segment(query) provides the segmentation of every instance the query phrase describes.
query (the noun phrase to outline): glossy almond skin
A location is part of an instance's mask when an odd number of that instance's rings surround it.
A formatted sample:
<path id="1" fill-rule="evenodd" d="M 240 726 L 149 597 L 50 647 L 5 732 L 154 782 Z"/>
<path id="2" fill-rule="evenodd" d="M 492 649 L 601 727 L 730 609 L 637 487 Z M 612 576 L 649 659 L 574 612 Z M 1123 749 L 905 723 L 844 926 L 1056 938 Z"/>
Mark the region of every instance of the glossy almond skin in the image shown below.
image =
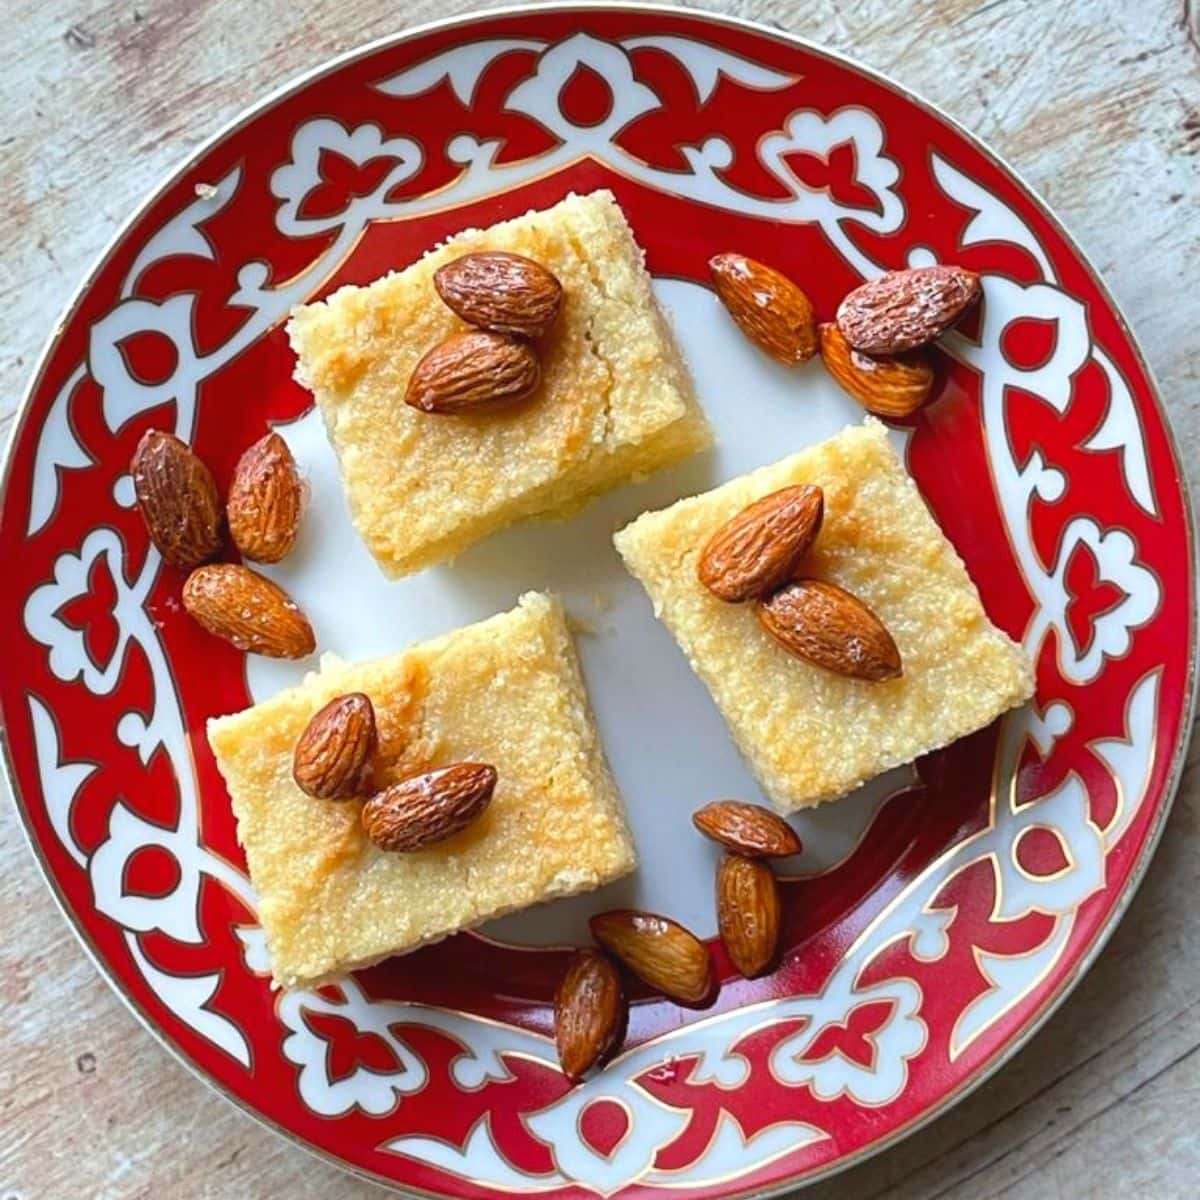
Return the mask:
<path id="1" fill-rule="evenodd" d="M 308 620 L 285 591 L 273 582 L 249 568 L 234 564 L 212 564 L 195 569 L 185 583 L 182 596 L 185 609 L 207 630 L 243 651 L 281 658 L 301 658 L 315 650 L 315 638 Z"/>
<path id="2" fill-rule="evenodd" d="M 434 274 L 434 285 L 440 297 L 460 318 L 482 329 L 534 339 L 544 337 L 556 322 L 562 307 L 563 289 L 558 279 L 542 265 L 522 255 L 499 251 L 466 254 L 444 265 Z"/>
<path id="3" fill-rule="evenodd" d="M 689 1004 L 700 1003 L 712 988 L 711 961 L 706 947 L 694 934 L 676 922 L 660 915 L 629 910 L 615 910 L 593 916 L 589 923 L 593 937 L 645 983 L 672 999 Z"/>
<path id="4" fill-rule="evenodd" d="M 174 435 L 158 430 L 148 430 L 139 441 L 130 465 L 137 503 L 152 541 L 168 564 L 182 570 L 189 570 L 214 557 L 221 548 L 221 507 L 215 482 L 210 471 L 188 446 Z"/>
<path id="5" fill-rule="evenodd" d="M 887 418 L 901 418 L 909 416 L 922 406 L 929 397 L 934 383 L 934 368 L 927 351 L 914 350 L 898 356 L 872 357 L 851 347 L 836 324 L 821 324 L 819 331 L 821 356 L 826 369 L 843 389 L 869 412 Z"/>
<path id="6" fill-rule="evenodd" d="M 235 469 L 227 499 L 227 519 L 231 536 L 242 556 L 255 561 L 273 563 L 285 557 L 294 546 L 303 504 L 304 489 L 293 457 L 284 439 L 272 431 L 244 451 Z"/>
<path id="7" fill-rule="evenodd" d="M 556 994 L 555 1005 L 555 1035 L 560 1064 L 565 1075 L 573 1081 L 578 1081 L 611 1051 L 625 1022 L 626 1006 L 619 972 L 608 958 L 596 950 L 582 949 L 573 953 Z"/>
<path id="8" fill-rule="evenodd" d="M 761 624 L 776 641 L 791 653 L 816 665 L 849 677 L 876 682 L 897 678 L 903 673 L 900 654 L 889 632 L 870 608 L 851 593 L 825 581 L 804 579 L 788 585 L 756 604 L 756 611 Z"/>
<path id="9" fill-rule="evenodd" d="M 374 710 L 369 698 L 364 693 L 352 693 L 334 698 L 313 716 L 297 743 L 293 757 L 293 779 L 307 795 L 323 799 L 346 799 L 362 794 L 377 741 Z"/>
<path id="10" fill-rule="evenodd" d="M 406 390 L 405 403 L 425 413 L 443 415 L 466 415 L 516 403 L 527 398 L 536 390 L 541 378 L 541 368 L 536 352 L 529 344 L 502 334 L 479 330 L 456 334 L 428 351 L 416 365 Z"/>
<path id="11" fill-rule="evenodd" d="M 837 311 L 837 324 L 848 343 L 856 349 L 871 355 L 894 355 L 928 344 L 954 325 L 982 294 L 979 275 L 958 266 L 936 265 L 889 272 L 856 288 L 844 298 Z"/>
<path id="12" fill-rule="evenodd" d="M 823 517 L 823 490 L 815 485 L 804 484 L 785 488 L 764 496 L 733 517 L 710 537 L 697 562 L 697 573 L 701 582 L 720 599 L 734 603 L 753 598 L 779 586 L 791 578 L 819 532 Z"/>
<path id="13" fill-rule="evenodd" d="M 712 280 L 718 296 L 743 333 L 758 346 L 777 360 L 788 365 L 798 365 L 812 358 L 817 350 L 817 337 L 812 305 L 803 291 L 794 283 L 779 272 L 741 254 L 725 253 L 710 259 L 709 266 Z"/>
<path id="14" fill-rule="evenodd" d="M 726 855 L 717 870 L 717 912 L 720 937 L 733 964 L 744 977 L 751 978 L 761 974 L 773 960 L 778 942 L 780 922 L 780 905 L 777 882 L 771 867 L 763 861 L 735 855 Z"/>
<path id="15" fill-rule="evenodd" d="M 801 852 L 802 844 L 794 829 L 779 815 L 759 805 L 729 800 L 711 802 L 692 814 L 693 825 L 704 835 L 735 853 L 755 858 L 787 857 Z"/>
<path id="16" fill-rule="evenodd" d="M 362 827 L 372 842 L 386 852 L 414 852 L 444 840 L 464 829 L 479 817 L 490 802 L 497 782 L 497 772 L 490 764 L 463 762 L 410 777 L 395 784 L 374 796 L 364 805 L 361 816 Z"/>

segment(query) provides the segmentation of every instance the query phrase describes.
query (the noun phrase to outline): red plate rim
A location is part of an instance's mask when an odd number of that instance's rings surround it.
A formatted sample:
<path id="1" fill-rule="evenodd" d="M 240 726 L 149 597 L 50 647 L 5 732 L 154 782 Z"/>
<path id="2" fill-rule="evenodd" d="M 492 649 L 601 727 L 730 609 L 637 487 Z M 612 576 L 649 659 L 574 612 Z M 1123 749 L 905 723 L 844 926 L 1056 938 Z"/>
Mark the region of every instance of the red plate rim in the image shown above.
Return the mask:
<path id="1" fill-rule="evenodd" d="M 1189 640 L 1192 650 L 1188 663 L 1183 733 L 1173 755 L 1156 818 L 1126 884 L 1089 949 L 1064 976 L 1023 1030 L 980 1066 L 973 1075 L 920 1114 L 891 1133 L 799 1179 L 786 1180 L 766 1189 L 734 1193 L 734 1197 L 772 1197 L 827 1179 L 873 1158 L 942 1116 L 996 1074 L 1030 1042 L 1073 991 L 1107 945 L 1139 889 L 1165 829 L 1176 798 L 1192 734 L 1198 700 L 1196 582 L 1199 564 L 1191 488 L 1158 382 L 1121 307 L 1087 255 L 1049 205 L 1013 165 L 942 108 L 857 59 L 790 32 L 762 22 L 679 5 L 596 0 L 562 3 L 551 2 L 501 5 L 426 22 L 367 42 L 304 71 L 240 111 L 159 180 L 104 245 L 64 306 L 41 347 L 9 433 L 0 470 L 0 512 L 5 507 L 16 448 L 54 346 L 107 261 L 148 210 L 198 160 L 272 106 L 319 79 L 366 56 L 435 32 L 468 27 L 483 19 L 541 13 L 610 12 L 659 13 L 747 31 L 852 69 L 939 119 L 1014 180 L 1067 245 L 1111 309 L 1145 376 L 1151 397 L 1158 410 L 1182 491 L 1189 564 Z M 400 1193 L 444 1200 L 442 1194 L 399 1183 L 341 1159 L 307 1141 L 241 1100 L 174 1044 L 101 960 L 86 931 L 76 921 L 34 837 L 16 782 L 6 725 L 0 712 L 0 759 L 24 836 L 44 880 L 66 922 L 103 979 L 156 1041 L 193 1075 L 226 1100 L 281 1137 L 337 1168 Z"/>

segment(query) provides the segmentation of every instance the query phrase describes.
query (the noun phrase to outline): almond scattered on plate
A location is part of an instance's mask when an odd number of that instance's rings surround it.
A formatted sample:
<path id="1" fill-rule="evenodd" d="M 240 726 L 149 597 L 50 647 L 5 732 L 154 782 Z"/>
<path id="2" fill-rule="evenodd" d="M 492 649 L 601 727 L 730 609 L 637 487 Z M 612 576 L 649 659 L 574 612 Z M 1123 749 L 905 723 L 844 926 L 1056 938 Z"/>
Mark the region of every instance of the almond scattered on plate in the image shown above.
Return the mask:
<path id="1" fill-rule="evenodd" d="M 780 905 L 777 882 L 771 867 L 766 862 L 728 853 L 719 864 L 717 879 L 717 912 L 720 935 L 733 964 L 744 977 L 751 978 L 763 972 L 774 958 L 780 929 Z"/>
<path id="2" fill-rule="evenodd" d="M 795 831 L 782 817 L 760 805 L 729 800 L 711 802 L 692 814 L 693 825 L 704 835 L 730 850 L 747 857 L 786 857 L 800 853 L 802 849 L 801 841 Z"/>
<path id="3" fill-rule="evenodd" d="M 382 850 L 394 852 L 413 852 L 442 841 L 466 828 L 478 818 L 491 801 L 497 781 L 497 770 L 488 763 L 461 762 L 402 780 L 374 796 L 363 806 L 361 824 L 368 837 Z"/>
<path id="4" fill-rule="evenodd" d="M 288 445 L 278 433 L 271 432 L 249 447 L 240 458 L 233 475 L 226 504 L 230 535 L 241 554 L 251 560 L 271 563 L 279 561 L 289 553 L 295 542 L 303 501 L 304 488 Z"/>
<path id="5" fill-rule="evenodd" d="M 624 1024 L 627 1010 L 619 972 L 607 957 L 594 949 L 580 949 L 573 953 L 555 997 L 555 1028 L 556 1044 L 563 1073 L 573 1081 L 578 1081 L 612 1050 Z"/>
<path id="6" fill-rule="evenodd" d="M 819 531 L 823 516 L 823 491 L 820 487 L 804 484 L 784 488 L 764 496 L 744 509 L 718 529 L 704 546 L 697 564 L 697 572 L 702 583 L 720 599 L 730 602 L 745 601 L 779 586 L 791 578 Z"/>
<path id="7" fill-rule="evenodd" d="M 735 322 L 747 337 L 775 359 L 788 365 L 798 365 L 812 358 L 817 350 L 817 338 L 812 305 L 803 291 L 783 274 L 741 254 L 725 253 L 710 259 L 709 266 L 712 280 L 718 296 Z"/>
<path id="8" fill-rule="evenodd" d="M 882 417 L 895 419 L 910 416 L 928 399 L 934 382 L 934 368 L 928 352 L 918 349 L 899 355 L 875 357 L 853 349 L 836 324 L 829 323 L 819 326 L 820 351 L 825 367 L 841 387 L 868 411 Z"/>
<path id="9" fill-rule="evenodd" d="M 527 398 L 536 390 L 541 378 L 541 366 L 535 350 L 527 343 L 502 334 L 480 329 L 453 335 L 431 349 L 418 361 L 407 386 L 405 402 L 425 413 L 445 415 L 464 415 L 518 402 Z"/>
<path id="10" fill-rule="evenodd" d="M 293 777 L 298 786 L 310 796 L 325 799 L 346 799 L 362 794 L 377 741 L 375 717 L 371 701 L 364 693 L 356 692 L 334 698 L 313 716 L 297 743 L 293 755 Z"/>
<path id="11" fill-rule="evenodd" d="M 893 355 L 928 344 L 952 327 L 979 298 L 982 291 L 978 274 L 957 266 L 936 265 L 889 272 L 854 289 L 842 301 L 837 311 L 837 325 L 849 344 L 858 350 L 871 355 Z"/>
<path id="12" fill-rule="evenodd" d="M 169 565 L 187 571 L 214 557 L 221 549 L 221 507 L 215 482 L 209 469 L 185 443 L 170 433 L 151 429 L 138 442 L 130 467 L 137 503 L 152 541 Z"/>
<path id="13" fill-rule="evenodd" d="M 224 563 L 198 567 L 188 578 L 183 589 L 183 604 L 188 613 L 211 633 L 230 642 L 240 650 L 280 658 L 301 658 L 315 650 L 315 638 L 308 620 L 285 591 L 269 579 L 244 566 Z"/>
<path id="14" fill-rule="evenodd" d="M 902 673 L 901 657 L 892 636 L 873 611 L 853 594 L 829 582 L 804 578 L 792 583 L 757 603 L 757 614 L 763 627 L 789 652 L 814 664 L 846 676 L 876 682 L 898 678 Z"/>
<path id="15" fill-rule="evenodd" d="M 711 962 L 707 949 L 695 935 L 678 923 L 660 915 L 630 910 L 615 910 L 593 916 L 589 923 L 593 937 L 645 983 L 672 999 L 689 1004 L 700 1003 L 709 993 L 712 986 Z"/>
<path id="16" fill-rule="evenodd" d="M 465 321 L 482 329 L 535 339 L 545 336 L 556 322 L 562 305 L 563 289 L 558 279 L 544 266 L 525 256 L 501 251 L 484 251 L 464 255 L 440 267 L 434 275 L 434 286 L 445 304 Z"/>

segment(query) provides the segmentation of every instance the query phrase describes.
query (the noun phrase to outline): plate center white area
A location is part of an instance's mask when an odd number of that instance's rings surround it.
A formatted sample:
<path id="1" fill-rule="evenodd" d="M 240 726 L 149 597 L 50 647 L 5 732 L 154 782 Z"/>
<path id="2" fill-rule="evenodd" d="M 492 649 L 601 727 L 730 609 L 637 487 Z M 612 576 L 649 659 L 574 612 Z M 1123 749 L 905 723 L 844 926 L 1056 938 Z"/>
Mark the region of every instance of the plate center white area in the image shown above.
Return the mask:
<path id="1" fill-rule="evenodd" d="M 510 608 L 525 590 L 549 590 L 561 595 L 577 629 L 576 643 L 607 756 L 627 807 L 641 863 L 636 874 L 597 892 L 515 914 L 485 928 L 486 935 L 527 945 L 586 941 L 588 914 L 619 905 L 671 914 L 703 936 L 714 935 L 713 870 L 717 850 L 691 829 L 690 814 L 707 800 L 728 797 L 764 802 L 711 699 L 612 546 L 611 535 L 643 511 L 657 509 L 831 436 L 863 415 L 814 361 L 796 370 L 777 365 L 742 337 L 709 290 L 687 281 L 659 280 L 655 290 L 668 312 L 716 436 L 717 448 L 645 481 L 603 496 L 568 522 L 524 522 L 472 548 L 454 562 L 396 582 L 385 579 L 353 530 L 335 459 L 317 411 L 281 429 L 312 489 L 296 550 L 285 562 L 266 571 L 288 589 L 311 619 L 322 650 L 352 661 L 376 657 Z M 891 773 L 846 799 L 793 818 L 806 850 L 783 869 L 806 874 L 826 870 L 853 850 L 884 797 L 910 776 L 907 770 Z M 249 693 L 258 702 L 299 681 L 314 665 L 247 657 Z"/>

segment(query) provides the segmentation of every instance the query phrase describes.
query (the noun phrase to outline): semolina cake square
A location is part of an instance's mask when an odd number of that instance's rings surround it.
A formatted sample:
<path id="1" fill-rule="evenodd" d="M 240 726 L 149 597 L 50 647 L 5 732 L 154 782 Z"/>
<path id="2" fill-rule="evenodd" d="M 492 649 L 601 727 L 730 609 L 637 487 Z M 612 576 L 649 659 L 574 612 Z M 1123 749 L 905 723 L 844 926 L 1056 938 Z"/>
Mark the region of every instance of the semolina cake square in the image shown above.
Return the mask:
<path id="1" fill-rule="evenodd" d="M 594 494 L 666 466 L 709 445 L 711 437 L 677 346 L 653 295 L 641 250 L 611 192 L 598 190 L 493 226 L 459 234 L 412 265 L 364 287 L 347 287 L 294 311 L 287 330 L 298 359 L 295 377 L 314 393 L 338 458 L 355 526 L 384 573 L 395 578 L 454 556 L 471 544 L 523 517 L 568 515 Z M 531 399 L 509 410 L 448 417 L 419 412 L 402 401 L 414 366 L 426 351 L 467 326 L 439 299 L 432 280 L 436 269 L 463 254 L 498 249 L 533 258 L 555 274 L 564 288 L 562 312 L 553 330 L 538 343 L 543 380 Z"/>
<path id="2" fill-rule="evenodd" d="M 288 987 L 308 984 L 419 946 L 525 906 L 595 888 L 633 870 L 636 856 L 622 806 L 603 756 L 560 603 L 545 594 L 529 593 L 512 610 L 384 659 L 351 666 L 330 657 L 300 685 L 241 713 L 209 721 L 208 738 L 231 796 L 277 984 Z M 375 786 L 384 787 L 414 773 L 461 761 L 490 762 L 499 774 L 492 802 L 471 826 L 445 841 L 413 853 L 385 853 L 368 840 L 360 826 L 361 802 L 321 800 L 303 793 L 292 778 L 292 750 L 312 715 L 333 697 L 354 691 L 367 693 L 375 709 L 379 743 Z"/>
<path id="3" fill-rule="evenodd" d="M 774 805 L 791 812 L 838 797 L 878 774 L 975 731 L 1033 695 L 1033 670 L 1022 648 L 992 624 L 958 554 L 937 525 L 878 421 L 869 420 L 813 447 L 658 512 L 644 514 L 614 536 L 617 548 L 716 701 L 741 751 Z M 697 578 L 697 558 L 711 534 L 750 503 L 785 486 L 812 483 L 824 489 L 824 522 L 801 573 L 840 585 L 866 601 L 890 631 L 902 655 L 903 676 L 886 682 L 867 682 L 843 676 L 792 656 L 760 626 L 751 604 L 729 604 L 715 597 Z"/>

